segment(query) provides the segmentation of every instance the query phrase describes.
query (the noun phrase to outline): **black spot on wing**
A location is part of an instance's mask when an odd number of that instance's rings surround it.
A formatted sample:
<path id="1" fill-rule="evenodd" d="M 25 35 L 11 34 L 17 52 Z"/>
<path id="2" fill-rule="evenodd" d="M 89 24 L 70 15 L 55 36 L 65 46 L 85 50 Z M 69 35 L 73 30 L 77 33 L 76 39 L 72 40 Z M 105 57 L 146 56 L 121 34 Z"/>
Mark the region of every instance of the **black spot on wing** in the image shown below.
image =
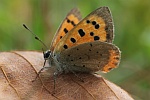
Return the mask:
<path id="1" fill-rule="evenodd" d="M 67 50 L 68 46 L 66 44 L 63 46 L 65 50 L 66 48 Z"/>
<path id="2" fill-rule="evenodd" d="M 67 22 L 70 23 L 71 22 L 67 17 Z"/>
<path id="3" fill-rule="evenodd" d="M 71 23 L 74 27 L 75 26 L 77 25 L 73 22 L 75 21 L 71 21 Z"/>
<path id="4" fill-rule="evenodd" d="M 108 68 L 109 71 L 113 69 L 114 68 L 109 67 L 111 68 Z"/>
<path id="5" fill-rule="evenodd" d="M 64 32 L 67 33 L 68 33 L 68 31 L 65 27 L 64 29 Z"/>
<path id="6" fill-rule="evenodd" d="M 86 20 L 87 25 L 88 24 L 91 23 L 94 27 L 95 29 L 99 29 L 100 27 L 99 23 L 98 25 L 96 21 L 91 21 L 90 23 L 90 20 Z"/>
<path id="7" fill-rule="evenodd" d="M 73 20 L 72 22 L 71 20 L 67 18 L 67 23 L 71 23 L 73 26 L 77 26 L 76 25 Z"/>
<path id="8" fill-rule="evenodd" d="M 91 34 L 89 35 L 94 36 L 94 33 L 92 32 L 89 33 Z"/>
<path id="9" fill-rule="evenodd" d="M 96 25 L 96 21 L 92 21 L 92 25 Z"/>
<path id="10" fill-rule="evenodd" d="M 90 23 L 89 19 L 88 21 L 87 19 L 86 23 Z"/>
<path id="11" fill-rule="evenodd" d="M 75 38 L 70 38 L 70 40 L 73 44 L 74 43 L 76 42 Z"/>
<path id="12" fill-rule="evenodd" d="M 60 40 L 62 37 L 63 36 L 60 36 Z"/>
<path id="13" fill-rule="evenodd" d="M 100 27 L 99 24 L 96 24 L 95 27 L 95 29 L 98 29 Z"/>
<path id="14" fill-rule="evenodd" d="M 98 36 L 94 36 L 94 39 L 95 41 L 100 39 L 100 37 Z"/>
<path id="15" fill-rule="evenodd" d="M 91 42 L 90 46 L 92 47 L 93 46 Z"/>
<path id="16" fill-rule="evenodd" d="M 117 60 L 121 59 L 119 57 L 115 57 L 116 61 Z"/>
<path id="17" fill-rule="evenodd" d="M 84 33 L 83 29 L 79 29 L 78 32 L 81 37 L 83 37 L 85 35 L 85 31 Z"/>

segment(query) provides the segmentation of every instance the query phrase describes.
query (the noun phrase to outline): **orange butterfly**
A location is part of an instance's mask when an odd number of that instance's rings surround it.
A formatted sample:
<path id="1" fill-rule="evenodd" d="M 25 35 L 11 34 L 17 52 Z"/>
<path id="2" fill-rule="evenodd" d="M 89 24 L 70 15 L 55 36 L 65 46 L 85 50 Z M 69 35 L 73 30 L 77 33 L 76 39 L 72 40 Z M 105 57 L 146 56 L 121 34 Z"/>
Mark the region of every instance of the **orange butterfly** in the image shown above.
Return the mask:
<path id="1" fill-rule="evenodd" d="M 58 70 L 54 73 L 71 72 L 89 72 L 87 73 L 95 72 L 100 70 L 104 72 L 107 72 L 114 68 L 119 64 L 120 58 L 120 50 L 116 46 L 112 44 L 113 38 L 113 24 L 112 17 L 110 11 L 108 7 L 100 7 L 94 11 L 82 20 L 81 21 L 81 16 L 79 11 L 76 8 L 70 11 L 69 13 L 58 30 L 55 36 L 51 45 L 50 50 L 45 53 L 45 59 L 49 59 L 50 65 L 54 64 Z"/>
<path id="2" fill-rule="evenodd" d="M 54 75 L 56 75 L 65 72 L 65 73 L 72 72 L 83 72 L 90 73 L 94 72 L 99 71 L 107 72 L 114 68 L 116 68 L 120 61 L 120 56 L 121 56 L 119 48 L 112 44 L 113 38 L 113 23 L 111 13 L 108 7 L 100 7 L 94 11 L 82 20 L 81 21 L 81 16 L 79 11 L 76 8 L 70 11 L 62 23 L 55 36 L 52 42 L 50 49 L 44 53 L 44 59 L 49 61 L 49 66 L 55 66 L 56 68 L 56 72 L 55 70 Z"/>

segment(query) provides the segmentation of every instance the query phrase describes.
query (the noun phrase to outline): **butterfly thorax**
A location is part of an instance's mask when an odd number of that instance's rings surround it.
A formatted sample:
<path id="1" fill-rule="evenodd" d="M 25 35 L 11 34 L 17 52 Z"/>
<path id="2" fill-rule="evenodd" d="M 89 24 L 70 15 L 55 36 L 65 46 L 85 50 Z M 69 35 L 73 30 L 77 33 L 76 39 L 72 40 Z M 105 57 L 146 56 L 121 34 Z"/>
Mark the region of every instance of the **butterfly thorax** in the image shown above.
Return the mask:
<path id="1" fill-rule="evenodd" d="M 54 55 L 52 51 L 48 50 L 43 53 L 45 61 L 48 60 L 49 66 L 47 66 L 53 69 L 55 69 L 54 72 L 55 73 L 59 73 L 59 74 L 64 72 L 67 73 L 68 71 L 64 65 L 58 61 L 57 57 L 55 56 Z"/>

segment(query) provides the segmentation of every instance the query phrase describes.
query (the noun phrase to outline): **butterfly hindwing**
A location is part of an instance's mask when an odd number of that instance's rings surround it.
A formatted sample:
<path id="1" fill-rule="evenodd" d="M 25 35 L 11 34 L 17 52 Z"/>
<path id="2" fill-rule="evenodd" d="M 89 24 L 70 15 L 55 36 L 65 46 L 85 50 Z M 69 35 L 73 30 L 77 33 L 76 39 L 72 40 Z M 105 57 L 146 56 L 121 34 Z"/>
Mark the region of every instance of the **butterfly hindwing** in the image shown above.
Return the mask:
<path id="1" fill-rule="evenodd" d="M 93 72 L 101 70 L 102 71 L 107 72 L 114 68 L 119 64 L 120 58 L 120 52 L 118 48 L 114 45 L 109 43 L 97 41 L 93 41 L 95 42 L 90 42 L 78 45 L 79 46 L 75 46 L 61 52 L 59 56 L 57 56 L 57 60 L 64 65 L 65 65 L 69 68 L 76 71 L 77 70 L 82 71 L 83 69 L 87 69 L 88 71 Z"/>
<path id="2" fill-rule="evenodd" d="M 110 11 L 108 7 L 101 7 L 94 11 L 85 18 L 80 22 L 70 31 L 61 39 L 55 49 L 55 53 L 60 52 L 71 47 L 88 42 L 91 42 L 98 41 L 112 43 L 113 39 L 113 26 L 112 17 Z"/>
<path id="3" fill-rule="evenodd" d="M 53 39 L 52 44 L 50 50 L 53 51 L 56 45 L 68 32 L 78 24 L 81 19 L 81 15 L 78 9 L 76 8 L 73 9 L 68 13 L 66 17 L 63 21 L 61 25 L 57 31 Z"/>

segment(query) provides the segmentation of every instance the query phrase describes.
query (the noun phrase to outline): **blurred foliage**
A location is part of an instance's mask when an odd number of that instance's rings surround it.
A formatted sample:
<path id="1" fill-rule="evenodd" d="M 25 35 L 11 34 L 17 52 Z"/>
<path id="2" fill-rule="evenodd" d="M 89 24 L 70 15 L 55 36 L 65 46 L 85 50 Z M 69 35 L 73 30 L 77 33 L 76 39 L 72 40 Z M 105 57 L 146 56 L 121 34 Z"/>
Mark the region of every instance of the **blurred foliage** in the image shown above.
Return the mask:
<path id="1" fill-rule="evenodd" d="M 119 47 L 122 52 L 122 57 L 121 61 L 120 66 L 116 69 L 107 74 L 101 74 L 108 79 L 117 84 L 127 91 L 135 98 L 138 100 L 144 99 L 147 100 L 150 98 L 150 60 L 149 62 L 150 56 L 150 1 L 148 0 L 94 0 L 90 1 L 80 0 L 60 0 L 62 1 L 54 0 L 15 0 L 10 2 L 9 0 L 1 0 L 0 7 L 0 51 L 25 50 L 41 50 L 43 47 L 39 42 L 35 40 L 33 36 L 26 30 L 22 26 L 23 22 L 35 33 L 49 46 L 53 37 L 53 36 L 59 25 L 65 16 L 72 8 L 77 7 L 79 8 L 84 18 L 88 14 L 97 8 L 101 6 L 108 6 L 111 10 L 113 16 L 115 29 L 115 34 L 114 43 Z"/>

